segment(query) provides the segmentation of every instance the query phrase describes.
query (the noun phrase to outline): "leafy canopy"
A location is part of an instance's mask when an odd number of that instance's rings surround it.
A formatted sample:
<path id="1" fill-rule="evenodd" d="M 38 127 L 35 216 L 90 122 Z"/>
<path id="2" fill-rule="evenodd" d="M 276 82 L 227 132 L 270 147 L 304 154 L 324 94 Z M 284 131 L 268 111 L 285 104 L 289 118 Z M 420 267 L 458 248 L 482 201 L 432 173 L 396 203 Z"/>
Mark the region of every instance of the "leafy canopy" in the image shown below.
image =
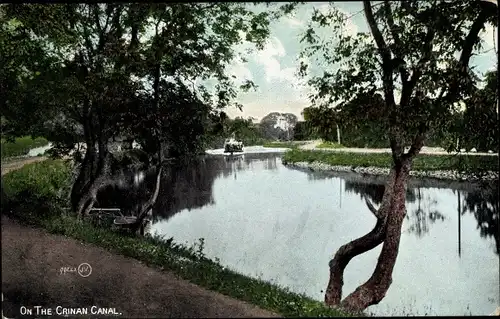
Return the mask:
<path id="1" fill-rule="evenodd" d="M 478 78 L 469 63 L 472 53 L 481 49 L 483 44 L 477 35 L 486 22 L 497 25 L 496 10 L 477 1 L 447 1 L 429 0 L 425 1 L 382 1 L 374 3 L 364 0 L 364 13 L 370 32 L 349 33 L 344 27 L 347 16 L 331 4 L 328 11 L 315 10 L 308 27 L 301 41 L 305 46 L 301 53 L 300 75 L 309 76 L 308 83 L 314 90 L 311 100 L 315 108 L 335 108 L 338 122 L 376 121 L 391 133 L 391 147 L 395 150 L 398 143 L 407 145 L 430 129 L 446 129 L 452 115 L 457 112 L 457 102 L 470 96 L 474 91 Z M 321 64 L 322 74 L 313 74 L 309 69 L 311 63 Z M 327 37 L 319 36 L 321 30 L 327 28 L 329 32 Z"/>
<path id="2" fill-rule="evenodd" d="M 226 67 L 236 56 L 235 46 L 245 41 L 253 42 L 257 49 L 262 48 L 269 34 L 269 22 L 294 8 L 295 4 L 284 4 L 273 10 L 256 12 L 250 4 L 238 3 L 110 3 L 104 4 L 10 4 L 1 6 L 0 43 L 3 125 L 11 135 L 29 134 L 50 136 L 51 140 L 71 145 L 86 132 L 112 137 L 135 128 L 146 138 L 148 129 L 157 128 L 156 137 L 176 141 L 179 136 L 198 139 L 192 134 L 190 118 L 193 112 L 203 112 L 196 125 L 205 125 L 205 118 L 234 103 L 239 79 L 233 79 L 226 74 Z M 240 87 L 245 90 L 254 87 L 253 83 L 243 80 Z M 215 79 L 214 91 L 209 89 L 203 80 Z M 143 120 L 133 114 L 153 114 L 150 119 Z M 186 100 L 195 108 L 183 107 Z M 178 130 L 174 132 L 171 127 L 175 120 Z M 203 129 L 194 129 L 200 135 Z"/>

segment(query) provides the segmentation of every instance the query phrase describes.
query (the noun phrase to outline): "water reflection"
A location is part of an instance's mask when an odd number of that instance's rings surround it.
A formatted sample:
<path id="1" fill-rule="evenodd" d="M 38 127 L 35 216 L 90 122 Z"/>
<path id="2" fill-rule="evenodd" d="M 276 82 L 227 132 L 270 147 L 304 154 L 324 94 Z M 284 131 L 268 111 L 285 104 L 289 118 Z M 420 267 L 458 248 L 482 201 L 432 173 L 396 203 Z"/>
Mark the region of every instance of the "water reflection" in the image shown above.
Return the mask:
<path id="1" fill-rule="evenodd" d="M 242 156 L 209 156 L 193 160 L 188 163 L 175 163 L 167 167 L 168 175 L 161 180 L 160 193 L 153 214 L 153 222 L 167 220 L 177 213 L 186 210 L 188 211 L 206 206 L 215 204 L 213 193 L 213 189 L 214 181 L 221 176 L 225 178 L 232 176 L 236 181 L 239 171 L 251 169 L 255 161 L 264 161 L 266 170 L 276 170 L 277 166 L 276 161 L 276 154 L 268 153 L 270 154 L 246 154 Z"/>
<path id="2" fill-rule="evenodd" d="M 181 163 L 175 162 L 165 165 L 162 175 L 159 195 L 153 211 L 153 222 L 167 220 L 180 211 L 200 208 L 215 203 L 212 190 L 214 182 L 220 176 L 225 177 L 232 176 L 236 179 L 239 170 L 251 170 L 255 161 L 263 161 L 265 170 L 277 170 L 277 155 L 272 153 L 265 154 L 248 154 L 241 156 L 208 156 Z M 152 168 L 145 171 L 137 170 L 127 170 L 119 171 L 113 178 L 118 181 L 116 185 L 104 188 L 97 195 L 97 202 L 96 207 L 105 208 L 120 208 L 125 215 L 134 214 L 139 204 L 148 200 L 153 192 L 156 179 L 156 169 Z"/>
<path id="3" fill-rule="evenodd" d="M 414 233 L 419 237 L 421 237 L 428 233 L 430 224 L 433 224 L 437 221 L 444 221 L 445 219 L 444 215 L 435 208 L 438 203 L 436 199 L 430 196 L 430 194 L 424 194 L 421 187 L 416 189 L 416 197 L 417 207 L 411 210 L 407 213 L 406 218 L 410 220 L 411 223 L 406 231 Z"/>
<path id="4" fill-rule="evenodd" d="M 500 240 L 499 217 L 499 183 L 494 184 L 486 184 L 479 189 L 466 193 L 464 198 L 462 214 L 468 213 L 472 213 L 477 221 L 477 227 L 480 231 L 480 235 L 483 237 L 491 237 L 494 239 L 496 247 L 496 253 L 500 255 Z"/>
<path id="5" fill-rule="evenodd" d="M 421 186 L 416 188 L 407 188 L 406 199 L 406 203 L 416 203 L 416 208 L 407 210 L 406 219 L 412 223 L 407 227 L 406 232 L 415 233 L 419 238 L 429 232 L 429 224 L 433 224 L 437 221 L 444 221 L 444 215 L 434 208 L 438 201 L 429 194 L 424 194 Z M 385 188 L 384 184 L 369 183 L 356 181 L 345 181 L 345 192 L 358 194 L 362 200 L 368 199 L 369 200 L 376 204 L 381 204 Z M 327 176 L 316 176 L 312 179 L 328 178 Z"/>

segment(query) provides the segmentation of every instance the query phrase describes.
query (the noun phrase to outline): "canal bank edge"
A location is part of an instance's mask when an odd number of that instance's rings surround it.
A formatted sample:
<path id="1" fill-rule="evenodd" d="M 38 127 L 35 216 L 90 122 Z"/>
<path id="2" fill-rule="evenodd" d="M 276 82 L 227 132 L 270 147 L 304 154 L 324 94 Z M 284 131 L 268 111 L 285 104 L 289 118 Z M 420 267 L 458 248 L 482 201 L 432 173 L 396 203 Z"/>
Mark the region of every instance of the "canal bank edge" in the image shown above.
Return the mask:
<path id="1" fill-rule="evenodd" d="M 149 236 L 142 238 L 124 236 L 108 229 L 99 228 L 71 216 L 53 213 L 64 210 L 56 198 L 44 197 L 44 205 L 21 205 L 16 207 L 11 211 L 13 207 L 9 207 L 7 212 L 2 209 L 2 214 L 6 214 L 19 222 L 44 229 L 50 233 L 66 236 L 102 247 L 113 253 L 137 259 L 149 266 L 164 271 L 170 271 L 184 279 L 205 288 L 239 300 L 244 301 L 286 317 L 347 317 L 354 316 L 338 309 L 328 308 L 321 302 L 312 299 L 304 295 L 293 293 L 285 287 L 281 287 L 257 278 L 252 278 L 233 271 L 222 265 L 217 260 L 213 261 L 205 257 L 200 247 L 186 247 L 157 236 Z M 11 182 L 22 188 L 33 186 L 17 179 L 28 178 L 35 179 L 34 184 L 56 183 L 51 180 L 54 175 L 54 170 L 65 171 L 60 174 L 70 174 L 72 167 L 68 165 L 61 165 L 63 160 L 47 160 L 28 164 L 13 171 L 2 174 L 2 188 Z M 15 187 L 17 192 L 9 195 L 9 200 L 15 202 L 32 202 L 37 199 L 37 194 L 32 194 L 35 198 L 27 198 L 23 195 L 26 190 Z M 52 214 L 47 215 L 47 212 L 36 212 L 32 207 L 52 206 Z M 18 171 L 22 174 L 16 176 L 15 180 L 8 176 Z M 33 172 L 36 172 L 36 176 L 30 176 Z M 367 316 L 362 313 L 356 315 Z M 58 193 L 55 189 L 53 194 Z"/>
<path id="2" fill-rule="evenodd" d="M 308 162 L 301 161 L 299 162 L 294 162 L 289 160 L 285 160 L 282 158 L 283 165 L 303 169 L 308 169 L 314 171 L 326 171 L 349 172 L 380 176 L 385 176 L 389 175 L 390 169 L 388 168 L 374 167 L 360 167 L 345 165 L 332 165 L 318 161 Z M 490 171 L 479 177 L 469 174 L 461 173 L 456 171 L 444 170 L 436 170 L 434 171 L 411 171 L 409 176 L 416 177 L 435 178 L 437 179 L 459 181 L 468 181 L 487 180 L 489 181 L 498 180 L 499 176 L 498 172 Z"/>

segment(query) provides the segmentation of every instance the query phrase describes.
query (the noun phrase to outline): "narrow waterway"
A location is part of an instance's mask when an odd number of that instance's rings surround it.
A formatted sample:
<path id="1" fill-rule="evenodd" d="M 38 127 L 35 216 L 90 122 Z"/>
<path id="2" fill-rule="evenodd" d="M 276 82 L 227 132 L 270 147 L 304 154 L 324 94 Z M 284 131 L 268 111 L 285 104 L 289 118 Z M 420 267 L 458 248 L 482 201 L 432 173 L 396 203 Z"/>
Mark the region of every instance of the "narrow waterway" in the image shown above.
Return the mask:
<path id="1" fill-rule="evenodd" d="M 192 245 L 204 237 L 206 255 L 211 258 L 219 258 L 222 264 L 243 274 L 268 280 L 322 301 L 329 276 L 328 263 L 339 246 L 368 232 L 375 225 L 375 219 L 365 206 L 364 199 L 369 198 L 375 203 L 380 203 L 384 188 L 382 180 L 352 174 L 330 175 L 290 169 L 281 164 L 280 154 L 248 154 L 235 158 L 219 156 L 209 156 L 189 164 L 168 169 L 163 177 L 151 232 L 174 238 L 176 242 Z M 407 196 L 407 216 L 404 223 L 399 255 L 394 271 L 392 285 L 381 303 L 367 310 L 377 315 L 485 315 L 490 313 L 499 305 L 499 250 L 500 244 L 498 224 L 498 185 L 480 188 L 476 185 L 425 180 L 411 180 Z M 356 257 L 348 266 L 345 273 L 344 296 L 369 278 L 375 266 L 381 246 L 363 255 Z"/>

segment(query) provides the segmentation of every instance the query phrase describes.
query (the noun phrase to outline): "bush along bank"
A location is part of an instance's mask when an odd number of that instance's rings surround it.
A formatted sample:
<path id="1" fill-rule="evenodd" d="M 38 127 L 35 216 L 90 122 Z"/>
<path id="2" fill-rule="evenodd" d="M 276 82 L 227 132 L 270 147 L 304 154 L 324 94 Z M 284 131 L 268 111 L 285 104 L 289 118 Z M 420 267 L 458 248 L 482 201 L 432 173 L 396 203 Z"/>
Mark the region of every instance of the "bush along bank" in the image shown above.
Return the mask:
<path id="1" fill-rule="evenodd" d="M 388 175 L 392 164 L 392 158 L 390 154 L 370 153 L 334 153 L 325 151 L 313 150 L 299 150 L 295 149 L 286 152 L 282 159 L 283 164 L 293 167 L 304 168 L 310 169 L 316 171 L 334 171 L 353 172 L 374 175 Z M 416 177 L 427 177 L 441 179 L 470 181 L 482 179 L 483 180 L 494 180 L 498 179 L 498 157 L 494 156 L 441 155 L 420 154 L 415 158 L 410 175 Z"/>
<path id="2" fill-rule="evenodd" d="M 33 225 L 41 227 L 54 234 L 60 234 L 105 248 L 113 252 L 137 259 L 162 270 L 168 270 L 191 282 L 234 298 L 245 301 L 287 317 L 315 317 L 352 316 L 339 310 L 328 308 L 322 303 L 302 295 L 293 293 L 287 289 L 262 280 L 248 277 L 226 268 L 217 260 L 209 260 L 203 253 L 204 240 L 200 238 L 200 244 L 191 247 L 175 244 L 172 238 L 166 240 L 160 237 L 148 235 L 144 237 L 128 236 L 108 229 L 95 227 L 90 222 L 79 220 L 67 213 L 63 207 L 66 203 L 71 175 L 71 165 L 60 160 L 48 160 L 43 162 L 27 165 L 19 170 L 6 174 L 2 179 L 2 188 L 7 198 L 6 205 L 2 207 L 2 213 Z"/>

